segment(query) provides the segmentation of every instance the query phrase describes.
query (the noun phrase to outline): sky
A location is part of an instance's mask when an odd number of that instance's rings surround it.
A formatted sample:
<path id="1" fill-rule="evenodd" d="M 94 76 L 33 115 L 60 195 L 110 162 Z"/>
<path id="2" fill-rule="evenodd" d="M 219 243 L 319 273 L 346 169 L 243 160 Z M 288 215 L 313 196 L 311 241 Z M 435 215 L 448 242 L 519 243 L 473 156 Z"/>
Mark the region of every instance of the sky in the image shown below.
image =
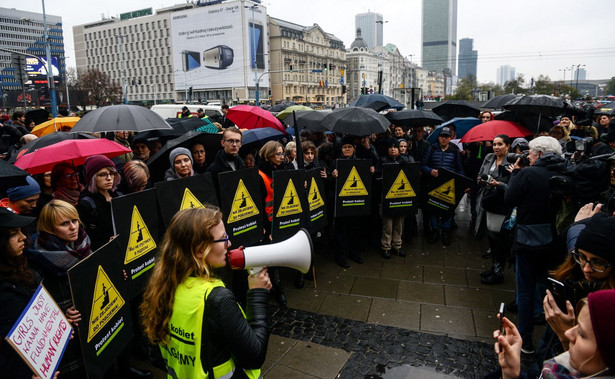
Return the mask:
<path id="1" fill-rule="evenodd" d="M 571 67 L 579 65 L 587 71 L 587 79 L 606 79 L 615 76 L 615 42 L 612 36 L 612 15 L 615 10 L 615 0 L 458 0 L 457 39 L 474 38 L 474 49 L 478 51 L 477 77 L 480 83 L 495 82 L 497 68 L 505 64 L 515 67 L 517 74 L 522 73 L 528 81 L 541 75 L 548 75 L 551 80 L 571 80 Z M 397 46 L 402 54 L 415 62 L 421 63 L 421 0 L 320 0 L 300 1 L 292 0 L 262 0 L 270 16 L 306 26 L 316 23 L 327 33 L 331 33 L 341 39 L 348 49 L 355 37 L 354 15 L 370 11 L 382 14 L 384 21 L 384 44 L 391 43 Z M 156 9 L 182 3 L 176 0 L 116 0 L 94 1 L 72 0 L 45 0 L 46 13 L 62 17 L 65 40 L 65 49 L 69 67 L 74 66 L 74 48 L 72 34 L 72 26 L 100 20 L 103 14 L 108 17 L 135 10 L 152 7 Z M 22 0 L 0 6 L 38 12 L 43 12 L 40 0 Z"/>

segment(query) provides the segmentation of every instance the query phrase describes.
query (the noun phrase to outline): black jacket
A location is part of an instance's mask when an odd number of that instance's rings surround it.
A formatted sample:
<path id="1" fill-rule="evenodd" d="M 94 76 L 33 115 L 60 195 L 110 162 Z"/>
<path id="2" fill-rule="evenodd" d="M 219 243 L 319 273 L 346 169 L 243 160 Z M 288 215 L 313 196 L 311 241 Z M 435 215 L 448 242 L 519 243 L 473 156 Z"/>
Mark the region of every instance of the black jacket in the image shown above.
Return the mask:
<path id="1" fill-rule="evenodd" d="M 109 241 L 110 237 L 114 236 L 112 218 L 111 203 L 106 201 L 103 195 L 98 192 L 94 194 L 86 190 L 82 194 L 78 203 L 77 208 L 78 212 L 87 234 L 91 240 L 91 248 L 92 252 L 101 247 Z M 121 193 L 115 192 L 110 192 L 113 198 L 121 195 Z"/>

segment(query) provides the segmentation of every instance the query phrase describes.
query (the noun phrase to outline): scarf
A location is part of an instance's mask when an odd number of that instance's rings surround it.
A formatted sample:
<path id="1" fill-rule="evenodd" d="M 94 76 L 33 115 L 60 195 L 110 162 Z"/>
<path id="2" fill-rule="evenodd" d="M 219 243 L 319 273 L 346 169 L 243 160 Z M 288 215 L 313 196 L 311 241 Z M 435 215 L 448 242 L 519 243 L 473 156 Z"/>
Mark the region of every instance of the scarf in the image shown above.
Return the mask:
<path id="1" fill-rule="evenodd" d="M 73 190 L 66 187 L 57 187 L 53 194 L 53 199 L 57 199 L 66 201 L 74 206 L 76 206 L 78 202 L 82 188 L 78 188 Z"/>
<path id="2" fill-rule="evenodd" d="M 52 234 L 44 232 L 40 232 L 35 244 L 35 249 L 43 260 L 46 266 L 58 273 L 63 273 L 83 259 L 91 254 L 90 243 L 90 239 L 87 235 L 84 229 L 80 226 L 78 238 L 75 242 L 66 242 Z"/>

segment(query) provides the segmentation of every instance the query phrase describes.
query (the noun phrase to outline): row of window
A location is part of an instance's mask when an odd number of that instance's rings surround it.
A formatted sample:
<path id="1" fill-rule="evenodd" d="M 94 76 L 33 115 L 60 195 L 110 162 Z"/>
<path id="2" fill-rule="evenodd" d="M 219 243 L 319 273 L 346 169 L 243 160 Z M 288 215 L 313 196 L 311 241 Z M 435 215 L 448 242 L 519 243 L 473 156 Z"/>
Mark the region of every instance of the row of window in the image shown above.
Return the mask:
<path id="1" fill-rule="evenodd" d="M 121 26 L 117 28 L 112 28 L 108 30 L 103 30 L 84 34 L 86 41 L 91 40 L 98 40 L 109 37 L 110 38 L 115 38 L 114 36 L 118 34 L 126 35 L 141 32 L 148 32 L 151 30 L 155 32 L 160 31 L 162 34 L 166 29 L 166 34 L 168 38 L 168 26 L 167 19 L 153 21 L 134 25 Z M 147 34 L 151 39 L 151 34 Z"/>
<path id="2" fill-rule="evenodd" d="M 41 34 L 41 36 L 44 32 L 42 25 L 39 31 L 38 27 L 37 29 L 21 27 L 13 27 L 15 26 L 3 25 L 0 21 L 0 30 L 13 31 L 11 32 L 25 33 L 27 34 L 36 32 Z M 52 31 L 48 30 L 48 36 L 52 37 L 52 36 L 61 38 L 62 36 L 62 32 L 60 31 Z"/>
<path id="3" fill-rule="evenodd" d="M 344 59 L 344 52 L 342 52 L 340 57 L 340 51 L 333 51 L 327 48 L 316 47 L 316 51 L 314 51 L 314 46 L 310 46 L 309 44 L 305 43 L 297 43 L 289 41 L 283 41 L 283 49 L 289 49 L 303 51 L 311 53 L 315 53 L 318 55 L 325 55 L 329 57 L 332 57 Z"/>
<path id="4" fill-rule="evenodd" d="M 159 41 L 159 46 L 162 46 L 162 40 L 158 40 L 164 38 L 164 42 L 165 46 L 168 46 L 168 38 L 170 35 L 169 29 L 158 31 L 157 30 L 151 31 L 147 31 L 147 37 L 145 32 L 127 35 L 123 34 L 115 35 L 110 35 L 109 37 L 99 38 L 95 38 L 95 33 L 86 33 L 85 35 L 86 46 L 92 47 L 109 46 L 113 46 L 123 39 L 123 43 L 133 42 L 137 42 L 137 47 L 139 42 L 147 41 L 148 48 L 151 40 L 156 47 L 156 41 Z"/>
<path id="5" fill-rule="evenodd" d="M 160 48 L 137 50 L 135 52 L 131 45 L 131 50 L 125 49 L 124 51 L 125 59 L 129 61 L 135 59 L 150 58 L 166 57 L 168 63 L 171 52 L 170 47 L 166 47 L 166 55 L 165 52 L 165 48 Z M 106 62 L 121 61 L 121 49 L 117 46 L 113 46 L 111 47 L 102 47 L 91 49 L 92 50 L 86 49 L 86 58 L 91 56 L 96 57 L 103 55 L 102 62 Z"/>

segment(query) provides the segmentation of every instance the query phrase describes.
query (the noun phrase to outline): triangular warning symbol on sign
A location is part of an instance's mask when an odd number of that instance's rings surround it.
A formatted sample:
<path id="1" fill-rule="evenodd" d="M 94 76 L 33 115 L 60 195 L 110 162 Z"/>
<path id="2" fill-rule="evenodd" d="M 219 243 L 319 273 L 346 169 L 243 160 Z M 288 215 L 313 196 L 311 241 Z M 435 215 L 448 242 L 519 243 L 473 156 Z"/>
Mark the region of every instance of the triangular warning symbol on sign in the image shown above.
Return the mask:
<path id="1" fill-rule="evenodd" d="M 385 198 L 388 199 L 405 198 L 412 197 L 416 197 L 416 193 L 408 180 L 403 170 L 400 170 L 399 174 L 390 188 Z"/>
<path id="2" fill-rule="evenodd" d="M 440 200 L 455 205 L 455 183 L 453 178 L 438 187 L 429 192 L 428 195 L 432 196 Z"/>
<path id="3" fill-rule="evenodd" d="M 355 166 L 353 166 L 348 177 L 345 182 L 340 191 L 339 196 L 367 196 L 368 194 L 367 190 L 360 176 L 357 171 Z"/>
<path id="4" fill-rule="evenodd" d="M 288 183 L 276 215 L 276 217 L 283 217 L 295 214 L 299 214 L 303 211 L 298 197 L 297 192 L 292 179 L 289 179 Z"/>
<path id="5" fill-rule="evenodd" d="M 136 204 L 133 208 L 131 220 L 129 240 L 127 245 L 124 265 L 142 256 L 156 248 L 156 244 L 150 233 L 148 228 L 138 210 Z"/>
<path id="6" fill-rule="evenodd" d="M 228 218 L 227 223 L 233 223 L 259 214 L 258 209 L 255 204 L 242 179 L 240 179 L 231 205 L 231 210 Z"/>
<path id="7" fill-rule="evenodd" d="M 315 178 L 312 177 L 312 179 L 309 190 L 308 194 L 309 198 L 309 210 L 312 211 L 319 208 L 325 206 L 324 202 L 317 185 L 316 182 Z"/>
<path id="8" fill-rule="evenodd" d="M 113 317 L 123 306 L 125 302 L 119 292 L 110 280 L 103 268 L 99 264 L 95 284 L 94 293 L 92 301 L 92 305 L 89 322 L 87 342 L 89 343 L 94 337 Z"/>
<path id="9" fill-rule="evenodd" d="M 182 200 L 180 207 L 180 210 L 188 209 L 193 208 L 204 208 L 204 206 L 193 194 L 188 188 L 185 188 L 184 194 Z"/>

